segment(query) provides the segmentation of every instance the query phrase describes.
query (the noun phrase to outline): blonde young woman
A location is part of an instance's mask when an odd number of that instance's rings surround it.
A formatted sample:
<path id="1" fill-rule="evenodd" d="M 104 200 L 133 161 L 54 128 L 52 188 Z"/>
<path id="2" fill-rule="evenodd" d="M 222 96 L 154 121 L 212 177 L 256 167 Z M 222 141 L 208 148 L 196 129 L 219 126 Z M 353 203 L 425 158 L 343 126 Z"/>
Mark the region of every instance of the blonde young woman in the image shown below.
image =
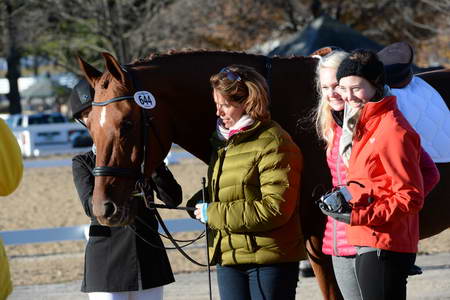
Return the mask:
<path id="1" fill-rule="evenodd" d="M 210 251 L 211 263 L 217 264 L 217 275 L 221 300 L 243 300 L 256 299 L 275 300 L 279 299 L 294 300 L 299 273 L 299 261 L 306 257 L 299 219 L 299 192 L 302 158 L 300 150 L 286 131 L 270 119 L 268 87 L 264 78 L 252 68 L 240 65 L 232 65 L 221 70 L 210 79 L 218 119 L 216 129 L 211 139 L 214 150 L 209 167 L 209 203 L 196 205 L 195 217 L 207 223 L 213 235 L 208 246 Z M 194 197 L 189 203 L 192 207 L 196 202 Z"/>
<path id="2" fill-rule="evenodd" d="M 342 61 L 348 56 L 347 52 L 340 50 L 335 50 L 320 58 L 316 70 L 316 79 L 317 89 L 320 97 L 318 105 L 315 112 L 315 120 L 316 130 L 320 139 L 325 143 L 327 157 L 327 161 L 332 177 L 332 182 L 334 187 L 346 184 L 346 167 L 339 153 L 339 143 L 342 133 L 342 127 L 344 108 L 345 103 L 342 98 L 337 92 L 338 83 L 336 77 L 336 71 Z M 362 299 L 356 276 L 355 267 L 355 261 L 356 251 L 355 247 L 349 244 L 346 237 L 346 230 L 348 225 L 329 216 L 327 216 L 326 228 L 324 234 L 322 250 L 325 254 L 332 256 L 333 267 L 337 282 L 344 299 L 349 300 L 358 300 Z"/>

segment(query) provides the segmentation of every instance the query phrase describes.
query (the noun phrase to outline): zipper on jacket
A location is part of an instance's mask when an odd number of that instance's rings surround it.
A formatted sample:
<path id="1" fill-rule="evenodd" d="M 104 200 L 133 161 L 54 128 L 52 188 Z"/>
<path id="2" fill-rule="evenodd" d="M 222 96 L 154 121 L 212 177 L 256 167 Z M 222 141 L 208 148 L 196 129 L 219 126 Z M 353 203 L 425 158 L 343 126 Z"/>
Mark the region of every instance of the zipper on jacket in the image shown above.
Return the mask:
<path id="1" fill-rule="evenodd" d="M 219 179 L 221 175 L 223 166 L 223 164 L 226 154 L 227 148 L 228 150 L 229 145 L 227 145 L 227 146 L 223 148 L 223 150 L 218 153 L 218 166 L 216 171 L 214 172 L 213 177 L 213 183 L 214 181 L 213 188 L 213 193 L 214 201 L 221 201 L 218 199 L 219 183 Z"/>
<path id="2" fill-rule="evenodd" d="M 339 256 L 339 253 L 337 245 L 337 222 L 334 218 L 333 221 L 333 250 L 335 254 L 335 256 Z M 341 157 L 339 153 L 338 153 L 337 157 L 336 166 L 336 170 L 338 182 L 338 186 L 342 184 L 341 172 L 340 171 Z"/>
<path id="3" fill-rule="evenodd" d="M 333 217 L 333 248 L 334 256 L 339 256 L 338 250 L 337 247 L 337 222 Z"/>

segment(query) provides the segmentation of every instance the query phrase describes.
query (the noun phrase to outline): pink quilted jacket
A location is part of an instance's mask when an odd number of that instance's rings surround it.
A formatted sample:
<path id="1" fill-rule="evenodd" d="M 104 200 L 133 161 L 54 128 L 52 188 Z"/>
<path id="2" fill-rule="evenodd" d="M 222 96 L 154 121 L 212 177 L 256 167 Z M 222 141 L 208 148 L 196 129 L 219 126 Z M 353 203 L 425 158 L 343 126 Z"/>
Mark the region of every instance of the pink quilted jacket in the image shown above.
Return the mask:
<path id="1" fill-rule="evenodd" d="M 330 217 L 327 217 L 326 227 L 323 239 L 322 251 L 326 254 L 337 256 L 347 256 L 356 255 L 356 251 L 355 247 L 349 244 L 346 237 L 346 232 L 347 224 L 337 221 Z M 332 177 L 333 186 L 343 185 L 346 184 L 346 167 L 343 162 L 341 157 L 339 155 L 339 142 L 342 132 L 342 128 L 336 125 L 334 135 L 332 147 L 327 154 L 327 161 Z"/>

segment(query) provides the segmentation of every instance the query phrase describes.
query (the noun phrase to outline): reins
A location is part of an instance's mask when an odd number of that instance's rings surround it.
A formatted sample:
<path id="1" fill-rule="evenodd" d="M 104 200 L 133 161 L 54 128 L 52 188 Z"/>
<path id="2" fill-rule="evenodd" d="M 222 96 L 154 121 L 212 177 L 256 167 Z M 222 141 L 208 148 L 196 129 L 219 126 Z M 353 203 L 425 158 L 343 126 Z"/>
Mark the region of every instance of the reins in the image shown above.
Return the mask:
<path id="1" fill-rule="evenodd" d="M 146 197 L 143 185 L 141 187 L 141 195 L 147 208 L 153 210 L 158 222 L 166 235 L 161 235 L 158 231 L 154 229 L 143 220 L 140 217 L 136 216 L 136 219 L 152 231 L 170 240 L 174 247 L 155 247 L 157 248 L 172 249 L 176 249 L 187 259 L 193 263 L 197 265 L 209 268 L 209 257 L 206 265 L 198 262 L 188 255 L 182 248 L 183 248 L 191 244 L 204 237 L 206 231 L 203 231 L 200 235 L 195 238 L 191 240 L 178 240 L 174 238 L 168 229 L 158 211 L 156 207 L 171 209 L 168 207 L 163 205 L 159 205 L 149 201 Z M 155 246 L 149 242 L 133 230 L 133 232 L 145 242 L 152 246 Z M 193 210 L 196 208 L 184 207 L 172 208 L 174 209 Z M 177 242 L 186 242 L 188 243 L 180 246 Z"/>

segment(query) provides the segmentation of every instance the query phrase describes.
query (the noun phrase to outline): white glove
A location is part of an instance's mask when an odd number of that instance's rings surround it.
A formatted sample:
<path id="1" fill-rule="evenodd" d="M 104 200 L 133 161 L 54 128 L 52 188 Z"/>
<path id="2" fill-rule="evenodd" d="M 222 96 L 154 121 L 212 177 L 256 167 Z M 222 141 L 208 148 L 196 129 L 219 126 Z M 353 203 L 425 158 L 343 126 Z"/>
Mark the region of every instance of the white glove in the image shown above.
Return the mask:
<path id="1" fill-rule="evenodd" d="M 194 212 L 196 219 L 199 219 L 202 223 L 206 223 L 208 219 L 207 212 L 208 203 L 200 203 L 195 205 L 196 209 Z"/>

